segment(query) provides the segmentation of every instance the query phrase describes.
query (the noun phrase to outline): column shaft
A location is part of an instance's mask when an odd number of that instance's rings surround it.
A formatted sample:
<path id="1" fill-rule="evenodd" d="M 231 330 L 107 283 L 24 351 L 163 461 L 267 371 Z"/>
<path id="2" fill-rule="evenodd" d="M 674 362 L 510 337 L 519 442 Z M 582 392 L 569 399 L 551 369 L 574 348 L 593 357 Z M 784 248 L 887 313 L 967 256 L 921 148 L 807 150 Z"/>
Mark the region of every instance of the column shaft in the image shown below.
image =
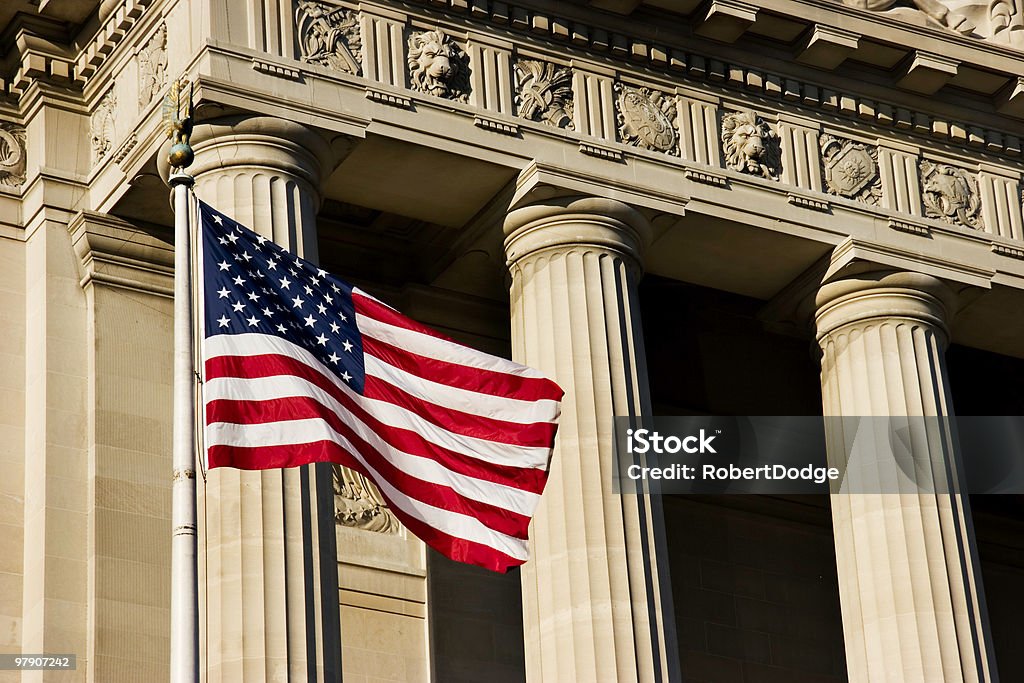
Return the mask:
<path id="1" fill-rule="evenodd" d="M 986 621 L 981 580 L 966 492 L 960 489 L 959 447 L 954 427 L 945 420 L 910 420 L 906 424 L 905 454 L 897 455 L 888 442 L 888 423 L 863 419 L 855 430 L 851 421 L 828 421 L 829 461 L 846 467 L 852 491 L 832 495 L 832 509 L 848 668 L 851 681 L 928 682 L 997 680 Z M 865 273 L 824 285 L 818 294 L 816 324 L 822 353 L 822 390 L 825 416 L 954 417 L 943 355 L 947 342 L 946 320 L 953 309 L 953 294 L 940 280 L 924 275 L 892 271 Z M 909 462 L 914 464 L 916 486 L 896 484 Z"/>
<path id="2" fill-rule="evenodd" d="M 200 484 L 200 556 L 206 563 L 200 568 L 201 602 L 206 681 L 332 681 L 340 679 L 340 631 L 331 464 L 316 465 L 280 470 L 248 471 L 220 468 L 208 472 L 205 486 Z M 320 173 L 329 153 L 327 144 L 312 131 L 294 123 L 263 117 L 252 117 L 200 125 L 194 133 L 196 193 L 201 199 L 306 259 L 316 260 L 316 218 Z"/>
<path id="3" fill-rule="evenodd" d="M 604 199 L 570 198 L 517 209 L 506 220 L 506 249 L 512 274 L 512 337 L 514 358 L 553 376 L 566 391 L 550 478 L 532 526 L 532 559 L 522 568 L 527 681 L 663 681 L 677 678 L 676 645 L 661 512 L 657 499 L 612 493 L 613 416 L 628 416 L 637 422 L 651 411 L 636 285 L 639 274 L 638 258 L 647 226 L 642 216 L 624 204 Z"/>

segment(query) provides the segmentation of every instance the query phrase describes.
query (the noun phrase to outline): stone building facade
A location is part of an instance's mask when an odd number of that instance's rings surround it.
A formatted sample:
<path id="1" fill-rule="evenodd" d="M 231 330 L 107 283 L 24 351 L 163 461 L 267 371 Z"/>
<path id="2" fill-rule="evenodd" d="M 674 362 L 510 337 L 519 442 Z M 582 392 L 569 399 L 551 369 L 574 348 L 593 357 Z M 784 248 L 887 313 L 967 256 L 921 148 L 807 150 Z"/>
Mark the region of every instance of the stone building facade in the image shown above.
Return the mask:
<path id="1" fill-rule="evenodd" d="M 201 669 L 205 681 L 865 681 L 1024 681 L 1020 609 L 1024 604 L 1024 510 L 1017 496 L 648 497 L 611 492 L 612 418 L 675 414 L 906 415 L 1021 414 L 1024 359 L 1024 218 L 1021 187 L 1024 88 L 1024 6 L 1018 1 L 841 2 L 832 0 L 511 0 L 11 0 L 0 5 L 0 487 L 0 651 L 78 654 L 76 672 L 0 673 L 3 681 L 165 681 L 168 672 L 172 238 L 161 101 L 179 76 L 194 84 L 196 194 L 225 213 L 466 343 L 544 369 L 567 390 L 550 483 L 532 528 L 532 561 L 502 577 L 443 560 L 400 527 L 375 489 L 354 472 L 323 466 L 268 472 L 212 471 L 199 480 Z M 914 453 L 955 468 L 956 435 L 913 442 Z"/>

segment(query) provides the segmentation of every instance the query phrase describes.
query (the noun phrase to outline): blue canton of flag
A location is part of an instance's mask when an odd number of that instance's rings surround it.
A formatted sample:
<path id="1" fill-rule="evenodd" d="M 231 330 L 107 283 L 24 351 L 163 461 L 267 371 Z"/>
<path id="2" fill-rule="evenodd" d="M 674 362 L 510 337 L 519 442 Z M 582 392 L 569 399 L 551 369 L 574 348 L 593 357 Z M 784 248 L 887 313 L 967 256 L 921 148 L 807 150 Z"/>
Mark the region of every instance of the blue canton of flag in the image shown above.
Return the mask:
<path id="1" fill-rule="evenodd" d="M 308 351 L 357 392 L 362 392 L 365 380 L 363 350 L 352 298 L 353 287 L 199 201 L 204 253 L 205 336 L 256 333 L 278 336 Z"/>

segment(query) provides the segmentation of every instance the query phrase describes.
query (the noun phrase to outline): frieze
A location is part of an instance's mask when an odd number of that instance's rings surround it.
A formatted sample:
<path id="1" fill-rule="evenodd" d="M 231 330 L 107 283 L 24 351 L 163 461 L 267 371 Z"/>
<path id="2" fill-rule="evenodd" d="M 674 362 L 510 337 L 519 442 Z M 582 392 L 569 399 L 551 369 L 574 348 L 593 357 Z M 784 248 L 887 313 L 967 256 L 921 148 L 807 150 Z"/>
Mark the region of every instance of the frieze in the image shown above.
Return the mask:
<path id="1" fill-rule="evenodd" d="M 977 180 L 967 170 L 950 165 L 924 160 L 920 165 L 922 195 L 926 216 L 973 229 L 982 229 L 981 200 Z"/>
<path id="2" fill-rule="evenodd" d="M 0 186 L 4 186 L 17 188 L 25 181 L 26 167 L 26 133 L 23 127 L 5 122 L 0 122 Z"/>
<path id="3" fill-rule="evenodd" d="M 97 161 L 110 151 L 114 136 L 114 122 L 117 100 L 114 91 L 110 90 L 100 101 L 91 117 L 90 126 L 91 143 L 94 155 Z"/>
<path id="4" fill-rule="evenodd" d="M 882 187 L 878 166 L 878 155 L 877 148 L 825 133 L 821 135 L 819 141 L 822 160 L 824 185 L 828 193 L 860 201 L 875 206 L 881 205 Z"/>
<path id="5" fill-rule="evenodd" d="M 645 87 L 633 87 L 616 82 L 615 86 L 618 133 L 621 141 L 638 148 L 674 154 L 678 153 L 678 136 L 675 126 L 675 122 L 677 110 L 674 96 L 668 96 L 659 91 Z"/>
<path id="6" fill-rule="evenodd" d="M 157 28 L 155 33 L 137 55 L 138 73 L 138 101 L 140 109 L 146 108 L 162 90 L 166 84 L 167 78 L 167 29 L 165 24 L 161 23 Z"/>
<path id="7" fill-rule="evenodd" d="M 552 63 L 529 59 L 519 59 L 514 66 L 516 83 L 515 98 L 516 115 L 521 118 L 541 122 L 554 127 L 570 130 L 574 129 L 573 117 L 574 103 L 572 84 L 572 70 L 568 67 L 559 66 Z"/>
<path id="8" fill-rule="evenodd" d="M 445 33 L 439 30 L 412 33 L 409 39 L 407 58 L 412 89 L 426 94 L 467 103 L 470 91 L 469 78 L 469 58 L 465 51 Z"/>
<path id="9" fill-rule="evenodd" d="M 781 171 L 781 156 L 778 136 L 762 118 L 752 111 L 747 110 L 725 114 L 722 118 L 721 137 L 726 165 L 729 169 L 778 181 Z"/>
<path id="10" fill-rule="evenodd" d="M 333 70 L 361 76 L 362 44 L 358 15 L 356 11 L 330 5 L 312 0 L 298 0 L 296 11 L 296 25 L 301 61 L 322 66 Z"/>

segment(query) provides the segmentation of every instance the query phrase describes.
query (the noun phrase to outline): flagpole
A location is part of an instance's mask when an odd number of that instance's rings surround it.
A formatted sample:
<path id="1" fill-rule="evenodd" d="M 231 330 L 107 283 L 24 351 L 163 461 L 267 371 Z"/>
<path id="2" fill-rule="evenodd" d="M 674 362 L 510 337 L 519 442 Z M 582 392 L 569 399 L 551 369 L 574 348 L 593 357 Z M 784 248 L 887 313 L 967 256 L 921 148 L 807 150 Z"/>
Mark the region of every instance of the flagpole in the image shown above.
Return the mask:
<path id="1" fill-rule="evenodd" d="M 184 82 L 173 83 L 164 105 L 164 121 L 173 143 L 168 156 L 172 171 L 168 182 L 172 188 L 175 223 L 174 337 L 172 491 L 170 683 L 197 683 L 199 674 L 198 627 L 197 510 L 196 501 L 194 380 L 191 239 L 189 194 L 195 180 L 184 170 L 195 157 L 188 141 L 192 126 L 191 89 L 186 96 Z"/>

